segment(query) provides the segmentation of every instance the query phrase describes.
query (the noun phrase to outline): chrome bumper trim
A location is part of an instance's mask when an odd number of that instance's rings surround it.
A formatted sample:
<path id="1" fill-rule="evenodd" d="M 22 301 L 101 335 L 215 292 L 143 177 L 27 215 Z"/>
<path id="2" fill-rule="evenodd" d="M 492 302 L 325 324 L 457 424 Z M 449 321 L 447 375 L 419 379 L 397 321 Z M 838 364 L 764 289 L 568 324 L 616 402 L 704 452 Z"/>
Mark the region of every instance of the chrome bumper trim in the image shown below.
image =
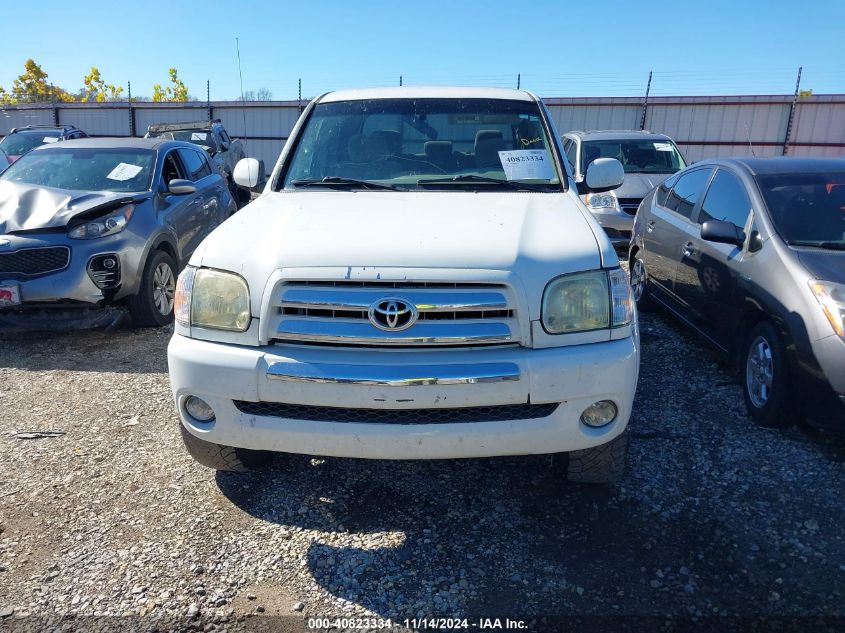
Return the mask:
<path id="1" fill-rule="evenodd" d="M 520 369 L 515 363 L 496 363 L 406 366 L 350 365 L 307 363 L 276 362 L 269 365 L 266 374 L 267 379 L 294 382 L 368 385 L 379 386 L 396 386 L 400 387 L 430 385 L 450 385 L 515 381 L 520 380 Z"/>

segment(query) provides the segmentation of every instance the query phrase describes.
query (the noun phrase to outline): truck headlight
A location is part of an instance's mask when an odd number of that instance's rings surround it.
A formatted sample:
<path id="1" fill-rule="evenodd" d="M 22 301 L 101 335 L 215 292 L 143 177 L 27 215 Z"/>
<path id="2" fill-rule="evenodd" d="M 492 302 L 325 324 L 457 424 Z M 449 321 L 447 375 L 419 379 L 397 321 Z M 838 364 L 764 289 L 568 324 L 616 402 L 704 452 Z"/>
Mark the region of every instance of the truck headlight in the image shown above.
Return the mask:
<path id="1" fill-rule="evenodd" d="M 134 211 L 135 206 L 130 204 L 122 207 L 117 211 L 106 216 L 78 224 L 72 227 L 68 232 L 68 237 L 75 239 L 91 239 L 115 234 L 124 230 L 132 216 Z"/>
<path id="2" fill-rule="evenodd" d="M 180 324 L 214 329 L 242 332 L 247 330 L 251 321 L 249 291 L 245 280 L 237 274 L 204 268 L 186 267 L 178 279 L 175 300 L 175 318 Z"/>
<path id="3" fill-rule="evenodd" d="M 623 271 L 619 268 L 611 270 L 601 270 L 563 275 L 551 281 L 544 290 L 541 317 L 543 326 L 547 332 L 554 334 L 579 332 L 624 326 L 632 322 L 634 307 L 629 283 Z"/>
<path id="4" fill-rule="evenodd" d="M 617 207 L 617 201 L 616 196 L 612 193 L 591 193 L 584 196 L 583 197 L 585 204 L 591 209 L 611 209 Z"/>
<path id="5" fill-rule="evenodd" d="M 816 280 L 810 280 L 809 286 L 835 332 L 841 337 L 845 338 L 845 285 L 832 282 Z"/>

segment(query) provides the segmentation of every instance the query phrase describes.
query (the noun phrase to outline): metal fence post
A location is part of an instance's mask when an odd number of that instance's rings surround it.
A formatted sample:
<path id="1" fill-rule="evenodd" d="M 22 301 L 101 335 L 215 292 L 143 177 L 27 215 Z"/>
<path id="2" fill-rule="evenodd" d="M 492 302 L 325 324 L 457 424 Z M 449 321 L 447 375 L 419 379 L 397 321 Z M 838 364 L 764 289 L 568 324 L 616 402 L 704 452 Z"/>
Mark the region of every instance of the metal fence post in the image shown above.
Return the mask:
<path id="1" fill-rule="evenodd" d="M 135 113 L 132 100 L 131 86 L 131 82 L 127 82 L 128 90 L 128 102 L 129 124 L 129 137 L 136 137 L 136 126 Z"/>
<path id="2" fill-rule="evenodd" d="M 648 100 L 650 92 L 650 87 L 652 79 L 652 71 L 650 71 L 649 74 L 646 91 L 643 103 L 640 125 L 640 130 L 644 130 L 647 116 Z"/>
<path id="3" fill-rule="evenodd" d="M 208 120 L 213 122 L 213 107 L 210 100 L 210 80 L 207 80 L 207 104 Z"/>
<path id="4" fill-rule="evenodd" d="M 795 112 L 797 107 L 797 102 L 799 97 L 800 83 L 802 71 L 802 67 L 799 67 L 798 72 L 795 89 L 794 96 L 790 107 L 787 124 L 783 146 L 782 155 L 786 156 L 788 152 Z"/>

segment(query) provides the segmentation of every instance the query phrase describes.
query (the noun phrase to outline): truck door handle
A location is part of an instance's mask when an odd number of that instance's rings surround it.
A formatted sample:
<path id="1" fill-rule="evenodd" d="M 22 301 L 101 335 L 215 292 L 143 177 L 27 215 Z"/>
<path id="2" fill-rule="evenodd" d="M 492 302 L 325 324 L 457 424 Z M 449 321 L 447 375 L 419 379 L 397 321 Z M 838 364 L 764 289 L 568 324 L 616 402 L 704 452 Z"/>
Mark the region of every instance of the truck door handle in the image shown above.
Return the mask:
<path id="1" fill-rule="evenodd" d="M 687 257 L 691 257 L 695 251 L 694 245 L 692 242 L 688 242 L 682 247 L 682 252 L 683 256 Z"/>
<path id="2" fill-rule="evenodd" d="M 651 220 L 653 221 L 648 222 L 647 226 L 646 227 L 647 232 L 652 233 L 655 227 L 655 221 Z"/>

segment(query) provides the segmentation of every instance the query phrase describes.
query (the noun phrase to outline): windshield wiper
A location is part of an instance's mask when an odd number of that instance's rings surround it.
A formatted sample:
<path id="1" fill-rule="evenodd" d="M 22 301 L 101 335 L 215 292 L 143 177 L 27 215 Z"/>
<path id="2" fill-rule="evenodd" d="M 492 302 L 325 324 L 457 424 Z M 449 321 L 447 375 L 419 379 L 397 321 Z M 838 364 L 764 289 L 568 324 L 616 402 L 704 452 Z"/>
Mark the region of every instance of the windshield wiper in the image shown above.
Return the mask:
<path id="1" fill-rule="evenodd" d="M 290 182 L 294 187 L 318 187 L 322 186 L 335 187 L 359 187 L 367 189 L 394 190 L 406 190 L 404 188 L 394 185 L 364 180 L 361 180 L 336 176 L 327 176 L 320 179 L 297 179 Z"/>
<path id="2" fill-rule="evenodd" d="M 810 247 L 833 250 L 845 250 L 845 242 L 827 241 L 791 240 L 787 242 L 789 245 Z"/>
<path id="3" fill-rule="evenodd" d="M 444 184 L 468 184 L 481 183 L 498 185 L 520 190 L 533 191 L 545 191 L 544 186 L 483 176 L 472 174 L 465 174 L 448 177 L 424 179 L 418 180 L 417 185 L 420 186 Z"/>

